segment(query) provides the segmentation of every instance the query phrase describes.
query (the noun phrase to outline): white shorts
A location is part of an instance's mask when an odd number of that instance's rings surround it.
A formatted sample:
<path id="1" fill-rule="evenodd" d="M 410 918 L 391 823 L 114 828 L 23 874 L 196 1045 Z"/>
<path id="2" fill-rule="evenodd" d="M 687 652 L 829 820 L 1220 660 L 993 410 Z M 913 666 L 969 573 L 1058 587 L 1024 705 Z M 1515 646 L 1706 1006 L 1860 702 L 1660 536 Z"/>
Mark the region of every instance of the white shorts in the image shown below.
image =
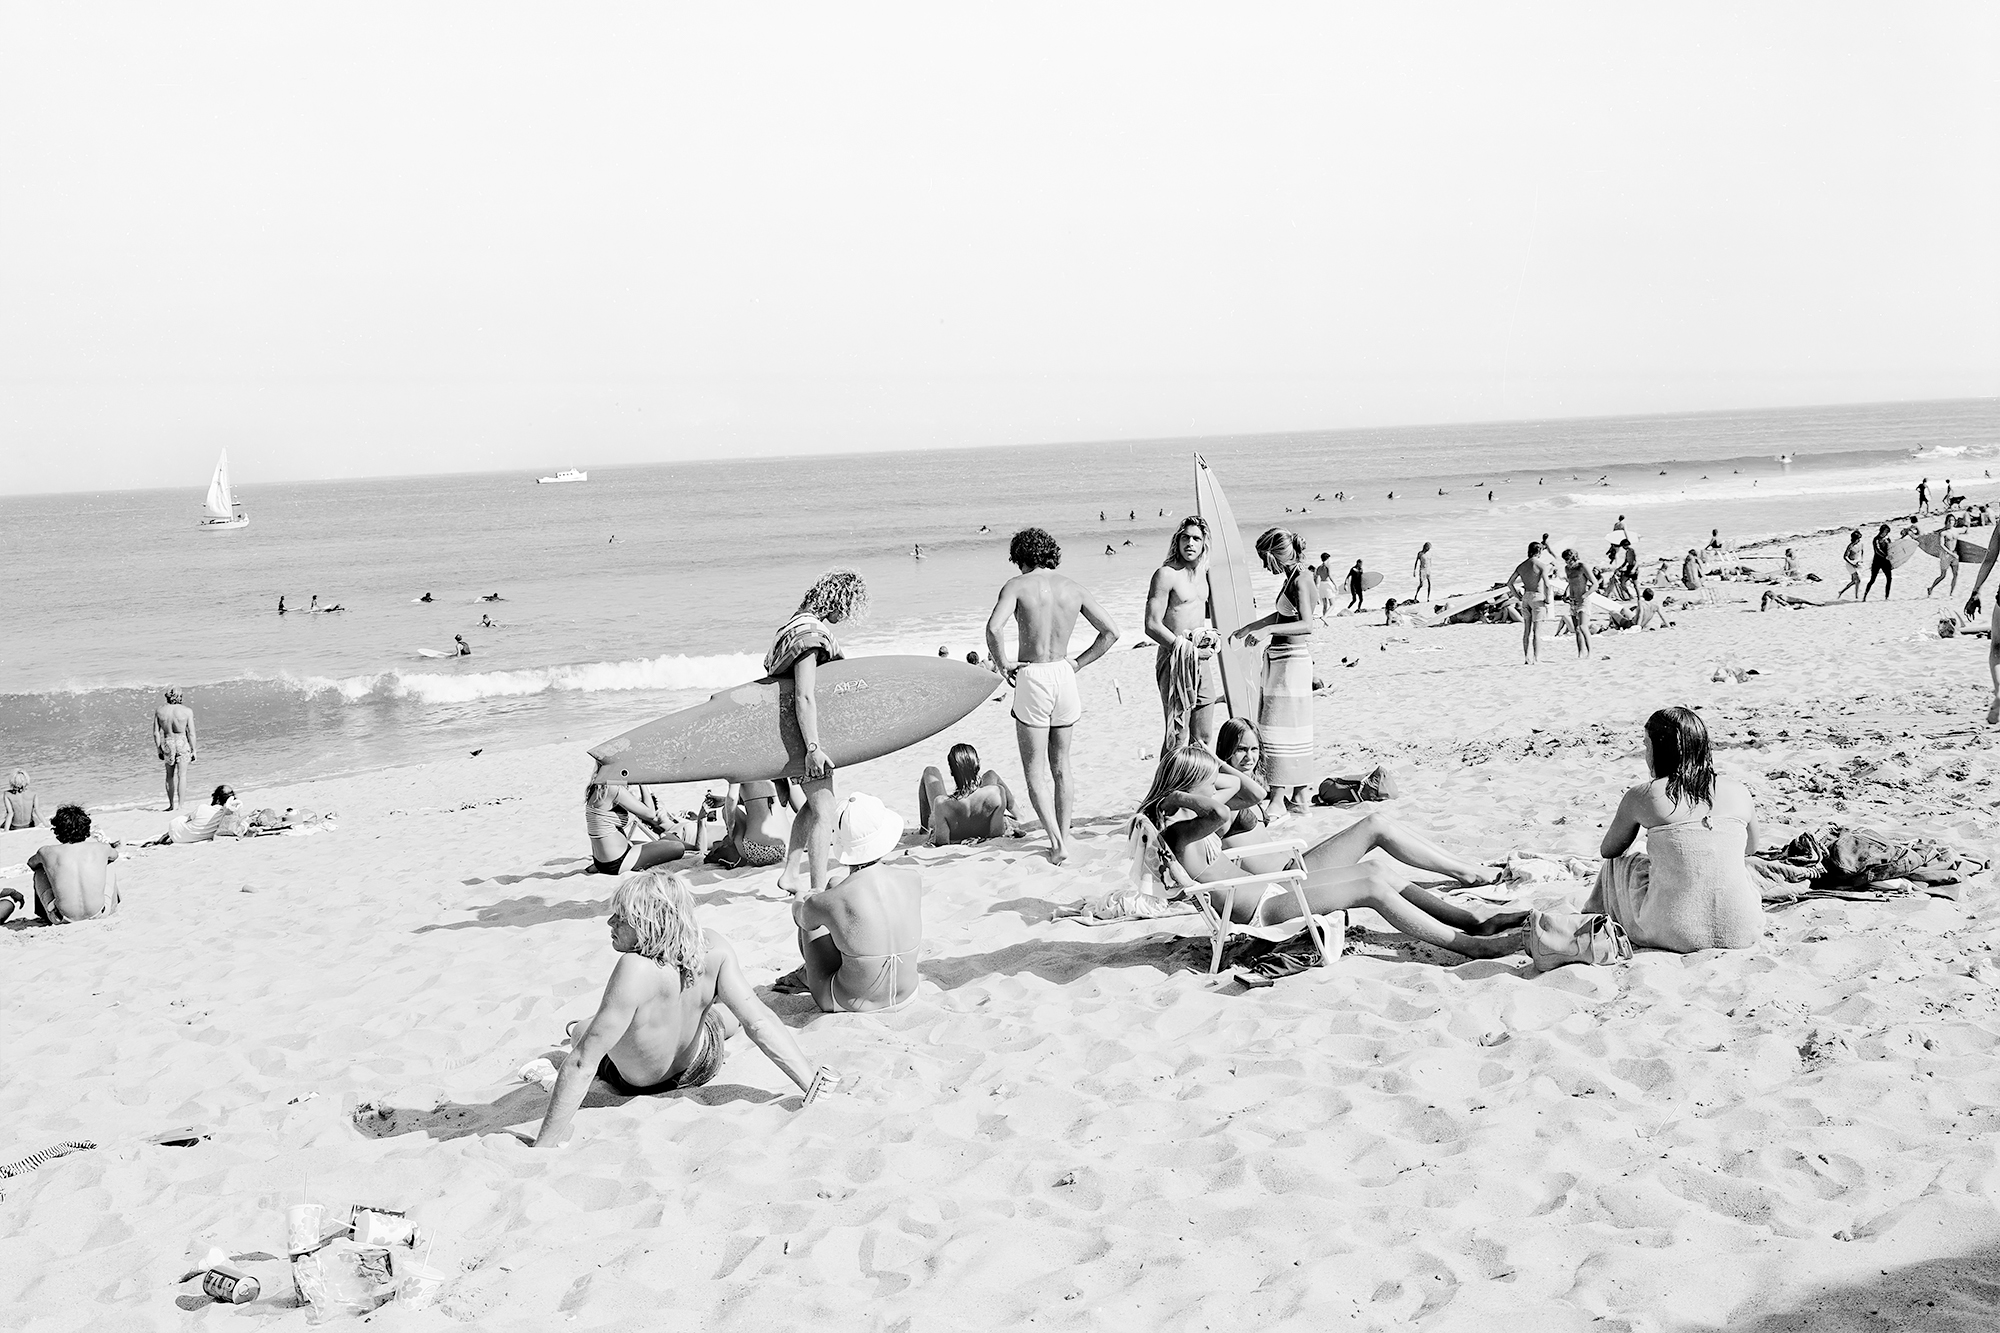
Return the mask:
<path id="1" fill-rule="evenodd" d="M 1020 664 L 1015 676 L 1012 714 L 1017 721 L 1025 725 L 1041 728 L 1067 727 L 1075 724 L 1083 713 L 1074 670 L 1067 659 L 1053 662 Z"/>

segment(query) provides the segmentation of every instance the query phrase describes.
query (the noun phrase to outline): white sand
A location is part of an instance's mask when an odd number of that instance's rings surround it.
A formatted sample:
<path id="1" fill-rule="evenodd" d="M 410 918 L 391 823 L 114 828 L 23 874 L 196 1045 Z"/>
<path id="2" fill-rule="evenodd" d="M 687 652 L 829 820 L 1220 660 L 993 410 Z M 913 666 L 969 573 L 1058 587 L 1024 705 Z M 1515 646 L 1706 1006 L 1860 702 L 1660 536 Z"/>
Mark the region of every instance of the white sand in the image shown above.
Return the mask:
<path id="1" fill-rule="evenodd" d="M 250 1261 L 270 1295 L 242 1311 L 209 1310 L 177 1280 L 196 1232 L 241 1252 L 283 1252 L 282 1206 L 298 1197 L 405 1207 L 442 1239 L 434 1261 L 458 1274 L 436 1310 L 378 1314 L 384 1326 L 791 1328 L 1418 1326 L 1429 1329 L 1994 1327 L 1999 1284 L 2000 932 L 1987 878 L 1951 900 L 1811 904 L 1770 913 L 1764 948 L 1530 975 L 1522 958 L 1465 964 L 1372 927 L 1355 956 L 1252 993 L 1179 966 L 1191 920 L 1089 929 L 1050 912 L 1123 879 L 1122 820 L 1143 788 L 1159 726 L 1148 653 L 1120 651 L 1086 680 L 1077 769 L 1082 837 L 1072 866 L 1052 868 L 1026 844 L 927 851 L 925 985 L 918 1005 L 885 1018 L 816 1015 L 802 997 L 773 997 L 811 1056 L 848 1072 L 856 1093 L 803 1110 L 785 1078 L 740 1037 L 716 1082 L 691 1094 L 586 1104 L 572 1147 L 538 1154 L 502 1130 L 537 1127 L 545 1094 L 512 1076 L 591 1009 L 612 960 L 602 916 L 612 881 L 581 874 L 584 742 L 250 794 L 255 803 L 339 810 L 337 832 L 139 853 L 117 918 L 78 926 L 0 931 L 5 1003 L 0 1162 L 76 1137 L 103 1145 L 0 1185 L 0 1328 L 181 1328 L 241 1317 L 303 1327 L 280 1262 Z M 1387 811 L 1479 859 L 1543 846 L 1591 855 L 1618 791 L 1641 776 L 1637 726 L 1657 705 L 1696 703 L 1779 836 L 1838 817 L 1992 851 L 2000 764 L 1983 721 L 1983 644 L 1934 637 L 1935 602 L 1755 615 L 1728 585 L 1671 633 L 1603 636 L 1594 665 L 1557 639 L 1539 670 L 1520 667 L 1511 627 L 1392 632 L 1340 620 L 1316 645 L 1334 688 L 1317 710 L 1327 772 L 1391 765 L 1406 791 Z M 757 895 L 774 873 L 699 873 L 704 923 L 729 933 L 759 985 L 797 962 L 787 911 Z M 947 738 L 845 775 L 914 818 L 915 774 L 961 737 L 1017 776 L 1005 707 L 990 704 Z M 1910 788 L 1852 778 L 1854 757 L 1899 759 Z M 125 811 L 100 822 L 127 839 L 157 834 L 165 815 Z M 144 1135 L 189 1123 L 212 1136 L 193 1149 L 141 1145 Z M 1761 672 L 1742 686 L 1709 681 L 1718 657 Z M 0 836 L 0 866 L 21 861 L 41 835 Z"/>

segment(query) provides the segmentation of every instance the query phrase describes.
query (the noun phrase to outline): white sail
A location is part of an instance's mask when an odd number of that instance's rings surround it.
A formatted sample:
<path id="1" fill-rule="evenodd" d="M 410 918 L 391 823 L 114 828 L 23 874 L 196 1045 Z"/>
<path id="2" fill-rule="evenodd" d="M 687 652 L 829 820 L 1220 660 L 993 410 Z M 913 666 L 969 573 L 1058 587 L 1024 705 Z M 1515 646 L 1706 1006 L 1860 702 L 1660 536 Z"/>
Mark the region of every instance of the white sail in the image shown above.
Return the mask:
<path id="1" fill-rule="evenodd" d="M 207 492 L 205 507 L 207 514 L 213 519 L 229 519 L 234 517 L 234 505 L 228 470 L 226 449 L 221 452 Z"/>

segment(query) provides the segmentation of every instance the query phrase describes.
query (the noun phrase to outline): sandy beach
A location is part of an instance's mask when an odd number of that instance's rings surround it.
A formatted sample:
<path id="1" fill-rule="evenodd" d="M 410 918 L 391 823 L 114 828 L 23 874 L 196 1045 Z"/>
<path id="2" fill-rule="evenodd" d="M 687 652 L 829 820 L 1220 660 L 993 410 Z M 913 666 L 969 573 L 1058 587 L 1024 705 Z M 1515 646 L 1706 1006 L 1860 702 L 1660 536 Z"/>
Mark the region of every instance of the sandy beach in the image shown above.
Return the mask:
<path id="1" fill-rule="evenodd" d="M 1134 613 L 1120 606 L 1125 642 L 1084 680 L 1076 765 L 1081 838 L 1068 866 L 1049 866 L 1034 840 L 905 852 L 926 874 L 924 981 L 917 1004 L 885 1017 L 816 1014 L 806 996 L 766 995 L 813 1059 L 846 1073 L 849 1093 L 808 1106 L 745 1038 L 709 1087 L 629 1101 L 594 1090 L 565 1149 L 527 1149 L 547 1096 L 515 1071 L 559 1048 L 565 1021 L 589 1015 L 612 961 L 603 920 L 612 880 L 587 874 L 580 796 L 594 737 L 245 794 L 248 804 L 338 812 L 330 832 L 136 852 L 113 919 L 0 933 L 6 992 L 0 1162 L 72 1139 L 98 1145 L 0 1183 L 0 1328 L 182 1329 L 231 1319 L 303 1327 L 282 1259 L 286 1204 L 371 1202 L 410 1211 L 452 1278 L 436 1308 L 375 1315 L 390 1328 L 1086 1328 L 1763 1329 L 1990 1328 L 1999 1317 L 2000 915 L 1989 873 L 1947 896 L 1771 909 L 1762 947 L 1533 974 L 1523 957 L 1468 963 L 1393 935 L 1362 913 L 1349 956 L 1261 991 L 1209 977 L 1197 918 L 1087 926 L 1054 913 L 1125 882 L 1124 823 L 1150 776 L 1160 714 Z M 1994 854 L 2000 756 L 1984 723 L 1984 641 L 1937 638 L 1938 599 L 1756 614 L 1757 584 L 1723 583 L 1670 632 L 1605 634 L 1588 664 L 1561 638 L 1528 670 L 1510 625 L 1403 631 L 1339 618 L 1315 640 L 1317 757 L 1327 774 L 1390 766 L 1404 793 L 1383 809 L 1476 860 L 1543 848 L 1591 858 L 1619 793 L 1644 775 L 1638 728 L 1654 707 L 1687 703 L 1708 719 L 1721 767 L 1755 789 L 1768 843 L 1838 820 Z M 758 988 L 798 963 L 773 871 L 693 872 L 703 924 L 729 934 Z M 917 775 L 961 738 L 1018 781 L 1010 720 L 998 701 L 926 746 L 841 772 L 914 822 Z M 264 1281 L 265 1296 L 232 1312 L 177 1284 L 195 1235 L 212 1236 Z M 131 842 L 158 834 L 166 815 L 125 809 L 100 816 L 100 830 Z M 1824 537 L 1799 545 L 1829 597 L 1839 553 Z M 0 835 L 0 866 L 15 866 L 47 837 L 41 830 Z M 1536 904 L 1582 900 L 1582 880 L 1533 885 Z M 227 778 L 227 757 L 204 754 L 192 787 Z M 178 1125 L 207 1135 L 191 1148 L 145 1141 Z M 1302 831 L 1338 829 L 1355 811 L 1315 811 Z M 1718 663 L 1759 673 L 1715 682 Z"/>

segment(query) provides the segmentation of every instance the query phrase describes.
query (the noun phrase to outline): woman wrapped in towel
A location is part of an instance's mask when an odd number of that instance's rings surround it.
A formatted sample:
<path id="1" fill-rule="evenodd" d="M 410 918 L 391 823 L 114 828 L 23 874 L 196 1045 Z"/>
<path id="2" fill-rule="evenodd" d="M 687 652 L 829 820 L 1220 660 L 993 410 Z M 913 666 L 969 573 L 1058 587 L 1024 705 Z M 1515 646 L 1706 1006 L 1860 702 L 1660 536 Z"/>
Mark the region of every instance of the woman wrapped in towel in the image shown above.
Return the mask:
<path id="1" fill-rule="evenodd" d="M 1456 901 L 1426 888 L 1398 888 L 1385 863 L 1362 859 L 1377 848 L 1399 863 L 1474 885 L 1495 882 L 1499 870 L 1467 861 L 1381 814 L 1370 814 L 1305 851 L 1306 899 L 1313 913 L 1365 907 L 1378 913 L 1395 929 L 1423 941 L 1471 957 L 1496 957 L 1521 951 L 1527 913 Z M 1201 882 L 1279 870 L 1288 859 L 1288 851 L 1242 858 L 1241 870 L 1220 852 L 1223 846 L 1248 847 L 1272 838 L 1263 830 L 1231 835 L 1225 832 L 1235 818 L 1231 800 L 1255 780 L 1196 744 L 1163 755 L 1140 812 L 1155 823 L 1182 876 L 1199 892 Z M 1260 904 L 1252 897 L 1238 896 L 1232 907 L 1237 920 L 1246 924 L 1273 925 L 1298 916 L 1298 897 L 1285 891 Z"/>
<path id="2" fill-rule="evenodd" d="M 775 679 L 790 675 L 795 685 L 794 706 L 798 727 L 807 747 L 803 784 L 804 806 L 794 821 L 779 886 L 795 893 L 806 886 L 799 885 L 794 858 L 802 848 L 806 853 L 810 892 L 818 893 L 827 887 L 831 829 L 836 807 L 833 775 L 835 760 L 821 747 L 814 690 L 817 667 L 843 658 L 834 627 L 858 618 L 867 609 L 868 593 L 861 576 L 851 569 L 834 569 L 821 576 L 805 594 L 793 616 L 780 629 L 764 662 L 765 676 Z"/>
<path id="3" fill-rule="evenodd" d="M 1262 533 L 1255 548 L 1266 569 L 1283 579 L 1273 612 L 1236 629 L 1231 637 L 1253 644 L 1255 631 L 1268 631 L 1262 682 L 1262 701 L 1257 722 L 1263 742 L 1264 775 L 1269 792 L 1269 812 L 1276 816 L 1281 801 L 1294 813 L 1306 812 L 1309 789 L 1314 785 L 1312 702 L 1313 671 L 1309 640 L 1315 631 L 1311 613 L 1313 591 L 1303 566 L 1303 542 L 1297 534 L 1277 527 Z"/>
<path id="4" fill-rule="evenodd" d="M 1644 750 L 1652 778 L 1627 790 L 1600 844 L 1604 861 L 1585 912 L 1604 913 L 1618 921 L 1636 946 L 1682 953 L 1708 949 L 1742 949 L 1756 944 L 1762 935 L 1761 894 L 1744 861 L 1759 845 L 1753 798 L 1742 782 L 1715 774 L 1708 733 L 1700 717 L 1687 708 L 1673 707 L 1655 711 L 1644 725 Z M 1646 854 L 1629 852 L 1642 829 L 1646 832 Z"/>

